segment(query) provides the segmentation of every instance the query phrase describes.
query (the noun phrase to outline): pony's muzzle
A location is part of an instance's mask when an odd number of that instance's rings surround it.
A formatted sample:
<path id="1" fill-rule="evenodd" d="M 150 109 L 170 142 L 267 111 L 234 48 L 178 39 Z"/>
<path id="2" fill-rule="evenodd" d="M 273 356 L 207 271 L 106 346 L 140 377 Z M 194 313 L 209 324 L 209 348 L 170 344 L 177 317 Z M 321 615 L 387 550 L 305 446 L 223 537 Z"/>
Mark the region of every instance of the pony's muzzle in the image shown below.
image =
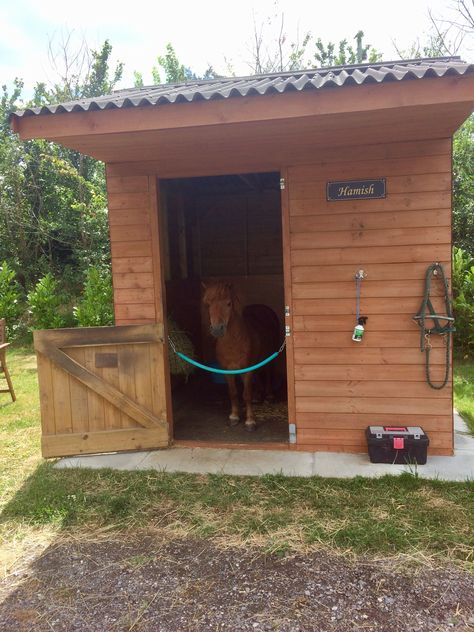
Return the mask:
<path id="1" fill-rule="evenodd" d="M 213 336 L 217 338 L 222 337 L 223 337 L 226 331 L 226 325 L 223 323 L 219 324 L 213 325 L 210 326 L 210 331 Z"/>

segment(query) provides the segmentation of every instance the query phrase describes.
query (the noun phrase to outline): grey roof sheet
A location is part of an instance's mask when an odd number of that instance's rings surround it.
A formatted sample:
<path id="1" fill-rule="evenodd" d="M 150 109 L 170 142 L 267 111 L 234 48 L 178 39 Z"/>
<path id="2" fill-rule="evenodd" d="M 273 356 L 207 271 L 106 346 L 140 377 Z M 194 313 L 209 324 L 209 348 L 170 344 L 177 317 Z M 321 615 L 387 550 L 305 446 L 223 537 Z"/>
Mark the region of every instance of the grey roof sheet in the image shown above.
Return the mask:
<path id="1" fill-rule="evenodd" d="M 259 75 L 202 80 L 196 80 L 175 84 L 165 84 L 119 90 L 109 95 L 77 100 L 59 104 L 25 109 L 14 114 L 18 117 L 36 115 L 138 107 L 187 102 L 202 101 L 297 91 L 301 91 L 354 85 L 411 80 L 452 75 L 462 75 L 474 72 L 474 64 L 466 63 L 458 57 L 443 57 L 445 58 L 407 60 L 343 66 Z"/>

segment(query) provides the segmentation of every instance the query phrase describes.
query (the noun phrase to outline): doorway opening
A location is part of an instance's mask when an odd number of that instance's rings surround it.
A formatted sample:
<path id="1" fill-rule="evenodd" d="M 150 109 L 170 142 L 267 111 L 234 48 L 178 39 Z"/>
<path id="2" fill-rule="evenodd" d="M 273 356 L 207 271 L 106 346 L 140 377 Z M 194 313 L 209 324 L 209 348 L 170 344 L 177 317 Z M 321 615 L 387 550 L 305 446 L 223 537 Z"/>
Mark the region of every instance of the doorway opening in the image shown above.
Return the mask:
<path id="1" fill-rule="evenodd" d="M 284 290 L 280 174 L 273 172 L 160 180 L 161 199 L 160 204 L 168 331 L 177 349 L 207 365 L 217 366 L 215 347 L 216 339 L 209 334 L 209 311 L 202 303 L 203 288 L 219 281 L 231 284 L 244 306 L 264 305 L 273 311 L 279 321 L 279 347 L 284 337 Z M 256 386 L 259 377 L 254 374 L 254 415 L 257 426 L 253 433 L 245 429 L 245 407 L 241 401 L 240 424 L 229 426 L 230 401 L 224 376 L 196 369 L 182 361 L 170 350 L 170 363 L 174 433 L 174 440 L 178 442 L 203 442 L 209 444 L 272 444 L 288 442 L 288 414 L 285 352 L 273 362 L 271 381 L 274 401 L 259 401 L 261 394 Z M 242 380 L 238 379 L 240 395 L 242 399 Z"/>

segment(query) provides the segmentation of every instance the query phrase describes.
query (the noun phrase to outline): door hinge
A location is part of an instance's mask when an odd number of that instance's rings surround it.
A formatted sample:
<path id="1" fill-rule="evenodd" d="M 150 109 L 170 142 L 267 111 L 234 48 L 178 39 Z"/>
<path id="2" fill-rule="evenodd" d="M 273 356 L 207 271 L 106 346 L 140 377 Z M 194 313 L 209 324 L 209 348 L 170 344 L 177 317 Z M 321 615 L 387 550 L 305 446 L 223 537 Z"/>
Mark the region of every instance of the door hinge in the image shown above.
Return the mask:
<path id="1" fill-rule="evenodd" d="M 286 178 L 282 177 L 280 179 L 280 189 L 283 190 L 285 189 L 285 179 Z"/>
<path id="2" fill-rule="evenodd" d="M 289 425 L 289 443 L 292 444 L 296 444 L 296 425 L 297 424 L 291 423 Z"/>
<path id="3" fill-rule="evenodd" d="M 291 316 L 290 315 L 290 307 L 291 306 L 287 305 L 285 307 L 285 317 Z"/>
<path id="4" fill-rule="evenodd" d="M 285 336 L 287 337 L 291 336 L 291 329 L 290 325 L 285 325 Z"/>

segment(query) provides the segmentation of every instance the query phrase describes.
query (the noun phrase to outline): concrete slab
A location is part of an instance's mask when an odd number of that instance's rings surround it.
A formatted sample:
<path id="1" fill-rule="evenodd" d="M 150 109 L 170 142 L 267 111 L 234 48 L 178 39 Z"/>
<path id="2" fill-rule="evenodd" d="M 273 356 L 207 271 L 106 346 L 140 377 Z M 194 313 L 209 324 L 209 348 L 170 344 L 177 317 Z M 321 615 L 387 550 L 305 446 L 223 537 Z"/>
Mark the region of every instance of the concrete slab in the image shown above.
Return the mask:
<path id="1" fill-rule="evenodd" d="M 387 474 L 398 475 L 404 472 L 416 473 L 423 478 L 457 481 L 474 480 L 474 438 L 469 433 L 466 425 L 460 416 L 455 412 L 455 456 L 431 456 L 426 465 L 420 465 L 415 468 L 403 465 L 375 464 L 370 463 L 367 454 L 355 454 L 320 452 L 316 453 L 274 450 L 256 450 L 201 448 L 174 448 L 167 450 L 82 456 L 62 459 L 56 463 L 55 467 L 60 468 L 82 467 L 95 469 L 100 468 L 112 468 L 122 470 L 144 470 L 148 469 L 171 472 L 204 473 L 219 473 L 233 475 L 247 475 L 282 474 L 288 476 L 316 476 L 342 478 L 351 478 L 356 476 L 377 477 Z"/>
<path id="2" fill-rule="evenodd" d="M 230 457 L 224 468 L 224 473 L 234 475 L 252 475 L 257 476 L 267 474 L 283 474 L 287 476 L 299 476 L 306 477 L 311 476 L 313 471 L 314 453 L 308 452 L 279 451 L 267 450 L 232 450 Z"/>
<path id="3" fill-rule="evenodd" d="M 129 452 L 105 454 L 76 456 L 77 457 L 69 457 L 61 459 L 55 464 L 55 468 L 62 469 L 81 467 L 92 469 L 109 468 L 120 470 L 134 470 L 141 469 L 140 465 L 149 454 L 147 451 L 138 451 L 136 452 Z"/>
<path id="4" fill-rule="evenodd" d="M 223 473 L 226 465 L 230 457 L 232 450 L 228 449 L 184 448 L 174 448 L 167 450 L 162 450 L 150 452 L 141 463 L 139 469 L 152 469 L 170 472 L 203 473 Z"/>
<path id="5" fill-rule="evenodd" d="M 406 466 L 401 465 L 375 464 L 371 463 L 367 454 L 331 453 L 333 452 L 316 452 L 314 460 L 313 475 L 318 476 L 336 478 L 352 478 L 356 476 L 370 477 L 379 477 L 388 474 L 397 475 L 407 471 Z"/>

